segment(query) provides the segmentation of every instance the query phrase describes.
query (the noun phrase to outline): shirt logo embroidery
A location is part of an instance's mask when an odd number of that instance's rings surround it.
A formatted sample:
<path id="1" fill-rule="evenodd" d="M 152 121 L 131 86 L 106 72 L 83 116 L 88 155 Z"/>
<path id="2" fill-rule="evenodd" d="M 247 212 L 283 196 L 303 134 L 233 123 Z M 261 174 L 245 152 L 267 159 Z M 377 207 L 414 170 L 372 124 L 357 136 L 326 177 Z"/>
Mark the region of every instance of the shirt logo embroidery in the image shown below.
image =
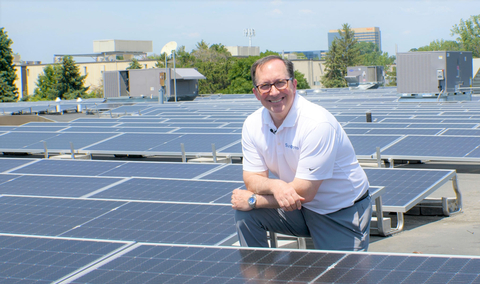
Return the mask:
<path id="1" fill-rule="evenodd" d="M 298 146 L 290 145 L 287 143 L 285 143 L 285 147 L 293 150 L 299 150 L 299 147 Z"/>

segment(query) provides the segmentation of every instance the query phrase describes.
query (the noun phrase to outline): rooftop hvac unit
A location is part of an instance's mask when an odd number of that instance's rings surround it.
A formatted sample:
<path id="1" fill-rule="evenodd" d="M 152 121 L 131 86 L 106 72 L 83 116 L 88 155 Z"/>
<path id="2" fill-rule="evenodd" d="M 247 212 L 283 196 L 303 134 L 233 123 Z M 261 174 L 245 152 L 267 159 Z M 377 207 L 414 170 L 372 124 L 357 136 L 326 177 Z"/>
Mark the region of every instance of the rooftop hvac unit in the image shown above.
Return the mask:
<path id="1" fill-rule="evenodd" d="M 357 66 L 353 67 L 347 67 L 347 75 L 345 78 L 350 88 L 354 88 L 367 89 L 376 88 L 384 83 L 383 66 Z"/>
<path id="2" fill-rule="evenodd" d="M 472 75 L 472 53 L 463 51 L 433 51 L 429 52 L 410 52 L 397 54 L 397 92 L 407 96 L 411 96 L 419 94 L 429 95 L 429 97 L 436 96 L 461 95 L 471 92 L 470 87 Z"/>

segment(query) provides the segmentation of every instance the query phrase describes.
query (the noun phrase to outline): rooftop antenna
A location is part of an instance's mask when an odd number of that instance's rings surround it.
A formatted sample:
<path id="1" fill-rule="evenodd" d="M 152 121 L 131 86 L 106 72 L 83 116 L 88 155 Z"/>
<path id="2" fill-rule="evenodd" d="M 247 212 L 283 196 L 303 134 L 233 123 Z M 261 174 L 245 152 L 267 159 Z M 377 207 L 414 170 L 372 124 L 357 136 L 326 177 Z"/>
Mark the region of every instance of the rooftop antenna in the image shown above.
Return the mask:
<path id="1" fill-rule="evenodd" d="M 247 37 L 249 37 L 249 47 L 253 46 L 252 45 L 252 37 L 256 36 L 255 35 L 255 30 L 253 29 L 245 29 L 244 31 L 244 35 Z"/>

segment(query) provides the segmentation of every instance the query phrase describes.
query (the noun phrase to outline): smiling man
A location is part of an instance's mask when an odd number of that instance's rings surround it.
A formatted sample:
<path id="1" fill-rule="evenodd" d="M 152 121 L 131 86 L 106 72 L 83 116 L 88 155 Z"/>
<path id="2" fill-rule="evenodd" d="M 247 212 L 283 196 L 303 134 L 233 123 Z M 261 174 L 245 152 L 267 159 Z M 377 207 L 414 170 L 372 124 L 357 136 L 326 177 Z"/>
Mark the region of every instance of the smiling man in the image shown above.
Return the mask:
<path id="1" fill-rule="evenodd" d="M 267 56 L 252 64 L 251 73 L 254 87 L 253 92 L 263 106 L 248 117 L 243 125 L 242 136 L 243 160 L 243 174 L 246 190 L 237 189 L 233 191 L 231 200 L 232 206 L 235 210 L 235 221 L 241 246 L 268 247 L 267 231 L 303 237 L 311 237 L 316 249 L 361 251 L 368 249 L 371 212 L 368 180 L 358 162 L 352 145 L 345 132 L 333 115 L 321 106 L 312 103 L 296 93 L 297 81 L 294 77 L 293 63 L 278 56 Z M 269 178 L 269 171 L 279 178 Z"/>

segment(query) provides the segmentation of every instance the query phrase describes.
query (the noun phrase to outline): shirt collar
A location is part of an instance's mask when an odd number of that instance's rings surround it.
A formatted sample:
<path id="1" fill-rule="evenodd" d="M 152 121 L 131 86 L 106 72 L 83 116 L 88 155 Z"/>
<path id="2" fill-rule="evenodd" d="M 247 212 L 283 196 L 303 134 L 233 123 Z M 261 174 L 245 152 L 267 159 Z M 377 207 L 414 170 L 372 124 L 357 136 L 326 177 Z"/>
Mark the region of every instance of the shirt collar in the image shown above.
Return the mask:
<path id="1" fill-rule="evenodd" d="M 294 100 L 291 108 L 285 119 L 282 124 L 278 129 L 279 130 L 285 127 L 293 127 L 295 124 L 299 115 L 300 103 L 301 105 L 300 101 L 304 98 L 299 95 L 295 94 Z M 263 124 L 267 124 L 269 128 L 275 127 L 273 120 L 268 110 L 269 109 L 263 108 L 262 115 Z"/>

